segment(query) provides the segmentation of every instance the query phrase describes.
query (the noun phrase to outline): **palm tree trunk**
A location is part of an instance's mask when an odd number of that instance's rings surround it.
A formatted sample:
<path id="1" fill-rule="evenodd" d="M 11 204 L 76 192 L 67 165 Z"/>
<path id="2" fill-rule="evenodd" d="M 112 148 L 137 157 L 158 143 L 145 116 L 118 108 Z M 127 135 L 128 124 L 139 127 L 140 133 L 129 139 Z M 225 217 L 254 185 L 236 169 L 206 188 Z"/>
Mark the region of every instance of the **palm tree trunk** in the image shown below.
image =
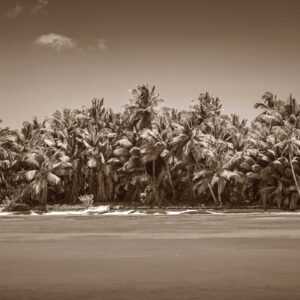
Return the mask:
<path id="1" fill-rule="evenodd" d="M 293 177 L 296 187 L 299 197 L 300 195 L 300 190 L 298 182 L 294 169 L 292 162 L 292 156 L 290 150 L 289 153 L 289 161 L 291 168 Z"/>
<path id="2" fill-rule="evenodd" d="M 297 202 L 298 198 L 297 200 L 298 197 L 296 193 L 292 193 L 292 195 L 290 197 L 289 209 L 291 210 L 295 210 L 297 207 Z"/>
<path id="3" fill-rule="evenodd" d="M 172 201 L 174 200 L 175 194 L 175 189 L 171 175 L 170 168 L 168 163 L 166 163 L 166 168 L 169 181 L 171 186 L 172 196 Z"/>
<path id="4" fill-rule="evenodd" d="M 210 183 L 208 183 L 208 187 L 212 196 L 215 203 L 216 205 L 218 202 L 218 201 L 216 197 L 212 187 Z"/>
<path id="5" fill-rule="evenodd" d="M 80 159 L 73 161 L 73 166 L 72 173 L 73 171 L 72 177 L 70 198 L 70 203 L 74 203 L 73 204 L 78 202 L 79 195 L 82 187 L 81 171 L 82 167 L 82 163 Z"/>
<path id="6" fill-rule="evenodd" d="M 110 173 L 106 178 L 106 184 L 105 184 L 107 192 L 106 191 L 107 199 L 106 201 L 113 202 L 114 200 L 114 183 L 112 177 L 112 176 Z"/>
<path id="7" fill-rule="evenodd" d="M 191 166 L 188 166 L 188 170 L 187 168 L 188 174 L 188 178 L 189 182 L 190 192 L 192 199 L 191 199 L 193 203 L 195 198 L 196 198 L 194 189 L 192 177 L 192 173 Z"/>
<path id="8" fill-rule="evenodd" d="M 97 173 L 97 192 L 96 190 L 97 196 L 97 202 L 106 202 L 107 200 L 107 196 L 105 182 L 105 175 L 104 175 L 102 170 L 98 170 Z"/>
<path id="9" fill-rule="evenodd" d="M 77 169 L 73 169 L 72 172 L 73 172 L 71 180 L 73 181 L 70 183 L 68 183 L 72 186 L 68 189 L 71 189 L 69 195 L 67 195 L 69 198 L 69 203 L 73 203 L 73 204 L 77 202 L 78 201 L 79 191 L 79 185 Z"/>
<path id="10" fill-rule="evenodd" d="M 47 210 L 47 205 L 48 189 L 48 183 L 46 178 L 42 183 L 41 198 L 42 210 L 46 212 Z"/>
<path id="11" fill-rule="evenodd" d="M 220 186 L 220 184 L 218 184 L 218 199 L 219 205 L 221 208 L 223 204 L 222 201 L 222 197 L 221 196 L 222 192 Z"/>
<path id="12" fill-rule="evenodd" d="M 156 204 L 160 206 L 160 201 L 159 197 L 160 199 L 158 192 L 156 178 L 156 174 L 155 170 L 156 172 L 155 160 L 153 160 L 152 165 L 152 188 L 155 201 Z"/>
<path id="13" fill-rule="evenodd" d="M 97 170 L 93 169 L 90 169 L 89 172 L 89 193 L 93 195 L 94 203 L 98 203 L 99 202 L 98 195 L 98 177 Z"/>
<path id="14" fill-rule="evenodd" d="M 262 199 L 263 208 L 266 212 L 267 208 L 267 203 L 268 205 L 267 197 L 266 193 L 264 193 L 261 195 Z"/>

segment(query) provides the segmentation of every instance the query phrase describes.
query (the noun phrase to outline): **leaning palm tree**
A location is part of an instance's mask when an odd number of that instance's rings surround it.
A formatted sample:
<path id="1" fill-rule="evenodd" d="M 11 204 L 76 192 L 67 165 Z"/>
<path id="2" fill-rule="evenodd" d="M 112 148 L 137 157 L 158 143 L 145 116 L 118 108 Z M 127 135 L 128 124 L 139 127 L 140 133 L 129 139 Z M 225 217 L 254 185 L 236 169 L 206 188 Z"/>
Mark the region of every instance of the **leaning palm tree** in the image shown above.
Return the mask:
<path id="1" fill-rule="evenodd" d="M 114 175 L 113 164 L 114 162 L 110 160 L 113 155 L 113 148 L 108 137 L 112 134 L 110 130 L 111 129 L 103 128 L 100 132 L 95 125 L 90 124 L 88 128 L 82 130 L 80 138 L 77 139 L 84 147 L 83 155 L 86 163 L 86 169 L 89 180 L 88 185 L 90 192 L 94 195 L 94 199 L 95 203 L 111 201 L 114 197 L 113 192 L 114 187 L 114 183 L 113 179 Z"/>
<path id="2" fill-rule="evenodd" d="M 161 132 L 156 123 L 156 129 L 150 130 L 151 129 L 146 129 L 142 132 L 141 137 L 143 141 L 141 149 L 142 160 L 145 166 L 146 171 L 149 175 L 151 179 L 152 192 L 154 196 L 155 201 L 159 206 L 163 200 L 161 196 L 162 192 L 163 192 L 162 185 L 164 181 L 168 182 L 171 188 L 172 198 L 175 194 L 175 190 L 169 166 L 170 164 L 170 156 L 171 154 L 168 148 L 168 135 L 167 131 Z"/>
<path id="3" fill-rule="evenodd" d="M 48 189 L 49 185 L 58 185 L 61 180 L 57 174 L 59 170 L 64 169 L 71 167 L 71 165 L 69 162 L 69 158 L 59 151 L 53 153 L 52 149 L 46 153 L 44 148 L 35 149 L 24 157 L 24 163 L 27 167 L 27 170 L 22 172 L 29 183 L 28 187 L 31 193 L 32 197 L 38 200 L 44 210 L 47 210 Z"/>
<path id="4" fill-rule="evenodd" d="M 10 195 L 11 189 L 16 187 L 13 185 L 14 181 L 14 169 L 18 163 L 19 155 L 20 148 L 17 142 L 18 138 L 17 134 L 13 131 L 7 127 L 1 128 L 0 126 L 0 197 L 3 198 Z M 0 122 L 1 124 L 1 119 Z"/>
<path id="5" fill-rule="evenodd" d="M 273 132 L 279 136 L 280 142 L 274 146 L 278 147 L 281 151 L 282 158 L 283 157 L 287 156 L 292 174 L 295 186 L 299 196 L 300 196 L 299 176 L 295 173 L 295 165 L 297 165 L 299 161 L 300 153 L 300 129 L 295 128 L 294 124 L 286 121 L 284 121 L 284 126 L 275 128 Z"/>
<path id="6" fill-rule="evenodd" d="M 187 181 L 188 191 L 189 196 L 192 202 L 195 200 L 195 195 L 193 187 L 193 173 L 198 161 L 199 153 L 199 149 L 198 145 L 200 141 L 199 136 L 199 129 L 193 126 L 190 121 L 186 121 L 181 124 L 177 123 L 172 123 L 173 131 L 173 135 L 169 142 L 172 155 L 176 158 L 177 163 L 174 165 L 181 163 L 186 171 L 187 176 L 185 177 Z"/>
<path id="7" fill-rule="evenodd" d="M 84 163 L 83 160 L 83 152 L 84 148 L 79 141 L 80 139 L 82 128 L 88 119 L 82 111 L 78 110 L 73 110 L 65 109 L 62 111 L 56 111 L 48 121 L 51 129 L 49 131 L 53 146 L 62 151 L 70 158 L 70 162 L 72 165 L 71 171 L 68 176 L 64 178 L 66 199 L 68 203 L 73 203 L 77 201 L 80 193 L 84 187 L 84 175 L 82 171 Z"/>
<path id="8" fill-rule="evenodd" d="M 204 161 L 198 171 L 195 172 L 193 180 L 194 182 L 194 188 L 198 194 L 204 194 L 208 189 L 216 205 L 223 206 L 222 194 L 224 191 L 227 184 L 232 180 L 238 181 L 242 181 L 243 178 L 242 173 L 235 169 L 232 169 L 235 161 L 239 160 L 241 156 L 241 153 L 233 153 L 230 149 L 230 144 L 223 141 L 215 140 L 210 138 L 206 135 L 202 135 L 202 140 L 205 140 L 205 147 L 202 151 L 201 154 L 204 160 Z M 214 189 L 215 185 L 217 188 L 217 197 L 214 190 Z"/>
<path id="9" fill-rule="evenodd" d="M 126 106 L 125 114 L 127 114 L 129 119 L 129 123 L 131 127 L 138 131 L 138 130 L 142 130 L 146 128 L 151 128 L 152 121 L 156 113 L 155 109 L 162 100 L 156 92 L 155 86 L 151 87 L 151 88 L 145 85 L 142 85 L 132 90 L 132 94 L 133 98 L 130 100 L 130 104 Z"/>
<path id="10" fill-rule="evenodd" d="M 218 117 L 221 114 L 222 106 L 220 99 L 216 97 L 216 98 L 212 96 L 207 92 L 203 93 L 201 93 L 198 98 L 198 99 L 193 101 L 195 104 L 192 105 L 192 120 L 194 125 L 199 125 L 206 120 L 209 119 Z"/>
<path id="11" fill-rule="evenodd" d="M 261 192 L 264 191 L 262 195 L 264 206 L 266 206 L 266 200 L 272 189 L 275 191 L 283 191 L 275 186 L 290 186 L 289 191 L 295 190 L 300 197 L 300 190 L 298 181 L 298 177 L 296 169 L 298 164 L 298 157 L 300 153 L 299 148 L 299 134 L 298 123 L 299 125 L 298 109 L 296 101 L 290 96 L 287 102 L 279 100 L 272 93 L 266 93 L 263 97 L 264 102 L 256 104 L 256 107 L 263 108 L 263 113 L 258 116 L 253 124 L 249 137 L 250 145 L 252 142 L 252 148 L 259 150 L 258 159 L 257 163 L 262 167 L 257 174 Z M 293 203 L 297 198 L 292 194 L 292 200 L 289 207 L 293 207 Z M 285 169 L 285 172 L 280 174 L 278 179 L 278 172 L 283 171 L 280 169 Z M 293 180 L 294 188 L 291 185 Z"/>
<path id="12" fill-rule="evenodd" d="M 280 153 L 276 149 L 275 144 L 279 141 L 277 135 L 274 135 L 274 131 L 270 125 L 273 119 L 261 120 L 263 119 L 256 119 L 251 125 L 250 129 L 245 141 L 245 147 L 243 153 L 243 160 L 240 166 L 240 170 L 243 171 L 247 179 L 247 188 L 250 190 L 256 190 L 256 194 L 261 201 L 265 210 L 271 201 L 270 195 L 275 191 L 280 184 L 279 183 L 281 175 L 281 168 L 277 168 L 277 162 L 280 157 Z M 277 200 L 277 205 L 281 205 L 280 204 Z"/>
<path id="13" fill-rule="evenodd" d="M 263 94 L 262 99 L 263 101 L 255 104 L 254 107 L 262 110 L 262 114 L 261 112 L 256 118 L 256 121 L 263 123 L 270 127 L 277 125 L 282 125 L 282 116 L 285 111 L 284 105 L 284 101 L 281 100 L 277 98 L 277 96 L 269 92 L 267 92 Z"/>

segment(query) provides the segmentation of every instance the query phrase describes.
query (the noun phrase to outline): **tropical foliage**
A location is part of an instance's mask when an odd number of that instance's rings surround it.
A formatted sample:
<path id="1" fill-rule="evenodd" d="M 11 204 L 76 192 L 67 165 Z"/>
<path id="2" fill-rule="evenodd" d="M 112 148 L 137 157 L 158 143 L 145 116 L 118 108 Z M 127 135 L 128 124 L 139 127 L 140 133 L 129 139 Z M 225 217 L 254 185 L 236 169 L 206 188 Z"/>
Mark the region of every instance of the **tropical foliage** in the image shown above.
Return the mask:
<path id="1" fill-rule="evenodd" d="M 12 130 L 6 127 L 0 127 L 0 203 L 9 200 L 15 203 L 25 203 L 31 206 L 41 206 L 44 210 L 49 203 L 73 204 L 82 201 L 87 194 L 92 199 L 94 204 L 105 203 L 158 206 L 175 205 L 201 205 L 226 207 L 245 206 L 257 206 L 296 209 L 300 193 L 300 107 L 291 95 L 285 102 L 268 92 L 263 95 L 261 101 L 255 105 L 259 112 L 256 118 L 249 124 L 234 114 L 229 116 L 222 113 L 222 101 L 206 92 L 193 102 L 189 111 L 180 111 L 158 106 L 162 101 L 154 87 L 143 85 L 132 90 L 132 98 L 122 113 L 116 113 L 105 107 L 103 99 L 94 99 L 89 107 L 73 110 L 65 109 L 40 122 L 36 118 L 31 122 L 24 122 L 21 130 Z"/>

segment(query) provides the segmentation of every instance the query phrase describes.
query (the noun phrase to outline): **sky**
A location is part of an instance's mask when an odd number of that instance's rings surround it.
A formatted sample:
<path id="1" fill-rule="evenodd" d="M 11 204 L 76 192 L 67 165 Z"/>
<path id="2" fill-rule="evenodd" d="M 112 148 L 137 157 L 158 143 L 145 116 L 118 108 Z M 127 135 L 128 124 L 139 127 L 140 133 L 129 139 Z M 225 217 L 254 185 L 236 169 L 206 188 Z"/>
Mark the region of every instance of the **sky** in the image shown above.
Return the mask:
<path id="1" fill-rule="evenodd" d="M 173 0 L 37 0 L 0 0 L 0 117 L 4 124 L 16 128 L 20 127 L 23 121 L 30 120 L 35 116 L 42 118 L 50 115 L 57 109 L 67 108 L 77 108 L 89 104 L 93 97 L 104 98 L 106 105 L 118 111 L 122 109 L 130 97 L 129 90 L 140 84 L 156 85 L 161 96 L 165 101 L 164 105 L 179 108 L 188 108 L 192 99 L 196 99 L 201 92 L 209 91 L 212 95 L 220 97 L 223 103 L 225 113 L 235 112 L 248 119 L 252 119 L 256 112 L 253 107 L 265 91 L 270 91 L 285 99 L 291 93 L 300 99 L 300 1 L 254 0 L 194 0 L 177 1 Z"/>

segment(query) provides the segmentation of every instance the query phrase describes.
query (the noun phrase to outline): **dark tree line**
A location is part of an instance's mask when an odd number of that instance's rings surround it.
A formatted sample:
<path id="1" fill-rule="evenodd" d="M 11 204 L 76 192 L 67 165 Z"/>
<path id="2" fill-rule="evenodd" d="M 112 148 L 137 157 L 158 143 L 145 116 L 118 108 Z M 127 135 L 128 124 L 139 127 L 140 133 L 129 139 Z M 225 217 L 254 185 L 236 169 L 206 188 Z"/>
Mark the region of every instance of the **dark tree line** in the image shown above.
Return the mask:
<path id="1" fill-rule="evenodd" d="M 50 203 L 75 204 L 81 195 L 93 195 L 94 203 L 124 203 L 138 205 L 209 205 L 230 207 L 256 205 L 292 209 L 296 208 L 300 193 L 299 181 L 300 171 L 300 107 L 291 95 L 285 102 L 268 92 L 264 94 L 260 103 L 254 104 L 259 111 L 257 117 L 249 124 L 234 114 L 230 115 L 223 114 L 221 101 L 207 93 L 202 94 L 193 102 L 190 110 L 186 111 L 165 108 L 157 109 L 161 100 L 154 87 L 142 85 L 132 91 L 132 98 L 122 113 L 115 113 L 104 106 L 103 100 L 94 99 L 89 107 L 73 110 L 56 111 L 52 116 L 42 121 L 24 122 L 21 130 L 12 130 L 6 127 L 0 127 L 0 202 L 23 203 L 32 206 L 45 206 Z"/>

